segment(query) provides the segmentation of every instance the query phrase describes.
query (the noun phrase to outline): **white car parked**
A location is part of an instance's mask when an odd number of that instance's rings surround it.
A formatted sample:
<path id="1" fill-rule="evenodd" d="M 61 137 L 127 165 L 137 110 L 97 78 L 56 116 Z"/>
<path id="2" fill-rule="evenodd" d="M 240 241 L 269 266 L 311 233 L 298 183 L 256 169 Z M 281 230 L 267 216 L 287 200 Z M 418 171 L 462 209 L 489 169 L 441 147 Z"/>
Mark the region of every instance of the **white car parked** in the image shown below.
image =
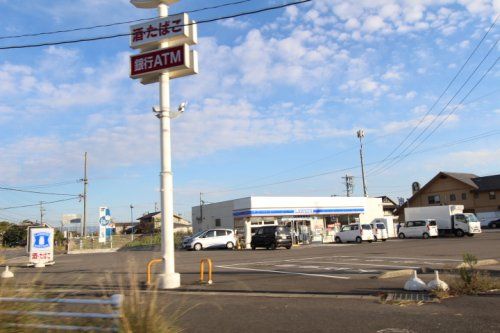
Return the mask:
<path id="1" fill-rule="evenodd" d="M 403 226 L 399 228 L 398 237 L 401 239 L 412 237 L 421 237 L 425 239 L 432 237 L 438 237 L 438 231 L 437 224 L 435 220 L 426 219 L 426 220 L 407 221 Z"/>
<path id="2" fill-rule="evenodd" d="M 209 248 L 222 248 L 233 249 L 237 241 L 233 230 L 227 229 L 209 229 L 211 230 L 202 231 L 197 233 L 192 236 L 185 239 L 183 241 L 182 247 L 186 249 L 192 249 L 196 251 Z"/>
<path id="3" fill-rule="evenodd" d="M 374 237 L 374 241 L 379 241 L 377 240 L 386 241 L 388 238 L 388 231 L 384 223 L 378 222 L 372 222 L 371 225 Z"/>
<path id="4" fill-rule="evenodd" d="M 371 243 L 374 239 L 374 237 L 371 226 L 368 224 L 362 224 L 356 223 L 354 224 L 344 225 L 339 232 L 336 233 L 335 240 L 336 243 L 349 242 L 353 242 L 360 243 L 363 241 L 367 241 Z"/>

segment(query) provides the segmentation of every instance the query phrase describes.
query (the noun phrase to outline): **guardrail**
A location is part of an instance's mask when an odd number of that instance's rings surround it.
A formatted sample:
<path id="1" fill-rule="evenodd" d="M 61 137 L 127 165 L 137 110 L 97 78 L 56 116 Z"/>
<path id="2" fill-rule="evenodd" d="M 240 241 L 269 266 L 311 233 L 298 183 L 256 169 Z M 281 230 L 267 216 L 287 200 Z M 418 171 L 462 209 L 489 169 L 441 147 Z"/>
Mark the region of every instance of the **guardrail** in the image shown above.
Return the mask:
<path id="1" fill-rule="evenodd" d="M 0 327 L 21 328 L 30 328 L 48 330 L 79 331 L 102 332 L 118 332 L 120 329 L 120 320 L 122 316 L 121 310 L 124 297 L 120 294 L 116 294 L 106 299 L 54 298 L 29 298 L 7 297 L 0 297 L 0 303 L 11 303 L 17 305 L 20 303 L 27 304 L 29 308 L 36 304 L 45 304 L 49 303 L 56 304 L 70 304 L 83 306 L 96 305 L 111 305 L 112 311 L 108 313 L 96 312 L 53 311 L 25 310 L 1 310 L 0 315 L 4 318 L 0 323 Z M 111 320 L 111 325 L 106 326 L 78 325 L 68 325 L 49 323 L 29 323 L 31 317 L 54 318 L 87 319 L 106 320 Z M 21 318 L 26 323 L 13 322 L 9 322 L 9 317 L 11 321 L 16 321 L 16 317 Z"/>

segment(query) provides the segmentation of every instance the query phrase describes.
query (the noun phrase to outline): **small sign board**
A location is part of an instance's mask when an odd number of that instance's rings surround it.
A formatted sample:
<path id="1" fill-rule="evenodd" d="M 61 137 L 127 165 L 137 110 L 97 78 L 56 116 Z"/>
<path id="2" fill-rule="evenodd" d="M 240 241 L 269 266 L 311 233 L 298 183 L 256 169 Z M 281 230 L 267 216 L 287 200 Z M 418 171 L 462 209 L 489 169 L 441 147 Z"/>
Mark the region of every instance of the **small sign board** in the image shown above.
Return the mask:
<path id="1" fill-rule="evenodd" d="M 130 47 L 134 49 L 140 49 L 143 51 L 151 50 L 159 47 L 160 43 L 163 42 L 168 41 L 170 47 L 185 44 L 192 45 L 197 44 L 197 27 L 194 21 L 190 21 L 188 15 L 184 13 L 181 14 L 160 18 L 150 21 L 130 26 Z"/>
<path id="2" fill-rule="evenodd" d="M 42 264 L 52 263 L 54 258 L 54 229 L 47 227 L 29 227 L 28 230 L 28 245 L 29 263 L 31 264 L 44 263 Z"/>
<path id="3" fill-rule="evenodd" d="M 166 48 L 136 55 L 130 57 L 130 77 L 134 79 L 141 78 L 143 84 L 158 82 L 159 74 L 165 72 L 169 72 L 170 74 L 169 78 L 172 79 L 196 73 L 198 72 L 198 60 L 196 51 L 190 51 L 188 45 L 184 43 L 184 45 Z"/>

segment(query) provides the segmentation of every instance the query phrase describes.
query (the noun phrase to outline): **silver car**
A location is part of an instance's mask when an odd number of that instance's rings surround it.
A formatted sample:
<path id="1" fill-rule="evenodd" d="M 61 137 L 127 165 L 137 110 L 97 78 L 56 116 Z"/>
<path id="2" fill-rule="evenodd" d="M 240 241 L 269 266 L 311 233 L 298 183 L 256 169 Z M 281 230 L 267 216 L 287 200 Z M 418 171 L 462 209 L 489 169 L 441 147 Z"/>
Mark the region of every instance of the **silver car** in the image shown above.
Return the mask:
<path id="1" fill-rule="evenodd" d="M 229 229 L 211 229 L 199 232 L 190 237 L 184 239 L 182 245 L 183 248 L 191 250 L 199 251 L 203 249 L 214 248 L 222 248 L 233 249 L 237 241 L 234 234 L 233 230 Z"/>

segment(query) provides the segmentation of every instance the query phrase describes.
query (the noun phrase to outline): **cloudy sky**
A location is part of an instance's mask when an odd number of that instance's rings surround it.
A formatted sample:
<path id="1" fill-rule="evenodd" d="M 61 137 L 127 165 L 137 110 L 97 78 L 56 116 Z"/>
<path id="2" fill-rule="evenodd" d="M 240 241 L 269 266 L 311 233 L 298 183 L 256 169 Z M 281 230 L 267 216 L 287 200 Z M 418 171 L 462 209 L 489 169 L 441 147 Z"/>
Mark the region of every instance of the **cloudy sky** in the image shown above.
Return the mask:
<path id="1" fill-rule="evenodd" d="M 345 194 L 342 175 L 354 175 L 355 195 L 363 194 L 356 130 L 363 128 L 368 194 L 409 197 L 413 180 L 424 183 L 441 170 L 489 175 L 500 172 L 500 65 L 495 65 L 499 55 L 500 23 L 493 24 L 500 11 L 500 0 L 315 0 L 308 3 L 263 13 L 198 26 L 200 74 L 172 81 L 172 105 L 188 100 L 188 111 L 172 122 L 175 211 L 190 218 L 190 207 L 198 203 L 200 191 L 205 201 L 213 202 L 251 195 L 331 196 Z M 158 84 L 145 86 L 129 78 L 129 55 L 137 53 L 129 48 L 128 37 L 93 42 L 31 48 L 0 50 L 0 186 L 36 191 L 75 194 L 82 193 L 83 152 L 89 155 L 89 213 L 91 225 L 97 221 L 98 206 L 109 206 L 116 220 L 129 221 L 131 203 L 136 217 L 153 210 L 159 199 L 159 122 L 149 110 L 158 103 Z M 0 47 L 77 39 L 128 32 L 128 25 L 32 37 L 4 38 L 9 36 L 75 28 L 154 17 L 157 11 L 136 9 L 126 0 L 41 0 L 33 2 L 0 0 Z M 286 3 L 292 0 L 250 0 L 237 5 L 195 12 L 190 16 L 198 21 Z M 0 208 L 59 200 L 66 197 L 0 191 Z M 57 226 L 63 213 L 82 213 L 82 204 L 77 200 L 45 205 L 47 221 Z M 39 207 L 0 210 L 0 220 L 39 219 Z M 211 0 L 203 1 L 181 1 L 170 8 L 171 14 L 227 3 L 234 0 Z"/>

